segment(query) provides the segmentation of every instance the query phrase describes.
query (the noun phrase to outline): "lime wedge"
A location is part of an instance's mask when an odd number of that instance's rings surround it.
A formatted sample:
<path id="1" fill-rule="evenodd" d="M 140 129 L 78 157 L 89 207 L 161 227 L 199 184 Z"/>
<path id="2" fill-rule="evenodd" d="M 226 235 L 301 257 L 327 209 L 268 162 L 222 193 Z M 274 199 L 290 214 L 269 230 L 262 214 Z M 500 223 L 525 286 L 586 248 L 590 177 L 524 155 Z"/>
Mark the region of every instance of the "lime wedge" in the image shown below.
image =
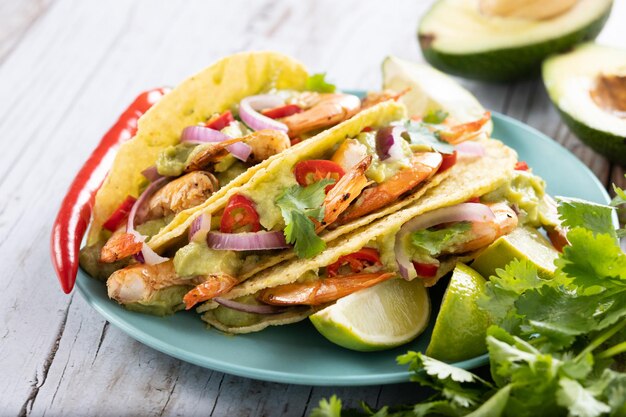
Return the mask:
<path id="1" fill-rule="evenodd" d="M 382 67 L 384 88 L 394 90 L 398 92 L 408 90 L 402 97 L 400 101 L 407 106 L 410 116 L 422 116 L 432 111 L 443 110 L 460 123 L 465 123 L 480 119 L 484 115 L 485 109 L 473 95 L 449 76 L 427 65 L 407 61 L 390 55 L 383 62 Z M 490 135 L 492 129 L 492 124 L 490 121 L 483 129 Z"/>
<path id="2" fill-rule="evenodd" d="M 490 316 L 477 307 L 476 300 L 485 289 L 485 279 L 471 268 L 459 262 L 456 267 L 443 297 L 440 310 L 436 320 L 430 342 L 426 350 L 426 355 L 443 361 L 454 362 L 469 359 L 487 352 L 486 341 L 486 331 L 491 323 Z"/>
<path id="3" fill-rule="evenodd" d="M 330 341 L 346 348 L 359 351 L 372 351 L 392 348 L 406 343 L 416 338 L 427 326 L 430 315 L 430 302 L 428 294 L 421 281 L 415 280 L 409 282 L 399 279 L 391 279 L 373 287 L 362 290 L 340 299 L 334 304 L 309 317 L 311 321 L 319 332 Z"/>
<path id="4" fill-rule="evenodd" d="M 496 269 L 503 268 L 514 259 L 526 260 L 533 264 L 537 267 L 539 276 L 544 279 L 551 279 L 555 269 L 554 260 L 558 257 L 558 253 L 546 238 L 533 228 L 518 228 L 511 233 L 501 237 L 479 254 L 472 264 L 472 268 L 485 277 L 489 277 L 496 274 Z"/>

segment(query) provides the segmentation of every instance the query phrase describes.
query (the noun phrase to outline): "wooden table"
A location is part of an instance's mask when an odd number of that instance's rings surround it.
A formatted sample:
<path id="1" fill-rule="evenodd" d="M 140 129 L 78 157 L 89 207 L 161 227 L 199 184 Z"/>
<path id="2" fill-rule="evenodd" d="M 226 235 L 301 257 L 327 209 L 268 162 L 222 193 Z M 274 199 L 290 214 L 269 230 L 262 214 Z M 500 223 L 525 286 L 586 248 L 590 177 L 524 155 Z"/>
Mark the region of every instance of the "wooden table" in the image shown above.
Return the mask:
<path id="1" fill-rule="evenodd" d="M 263 382 L 222 374 L 176 360 L 139 343 L 104 321 L 79 295 L 65 296 L 60 290 L 49 260 L 48 243 L 52 220 L 71 180 L 102 134 L 140 90 L 161 85 L 173 85 L 223 55 L 245 50 L 276 49 L 300 58 L 312 71 L 323 71 L 342 88 L 377 88 L 380 84 L 380 63 L 388 53 L 416 61 L 422 60 L 415 37 L 417 22 L 431 1 L 294 0 L 290 1 L 158 1 L 0 0 L 0 139 L 2 146 L 0 176 L 0 415 L 189 415 L 242 416 L 307 415 L 320 399 L 336 393 L 350 406 L 362 399 L 375 406 L 414 402 L 417 387 L 410 384 L 348 388 L 298 386 Z M 624 170 L 590 150 L 568 132 L 551 106 L 540 79 L 507 85 L 491 85 L 460 80 L 488 108 L 511 115 L 551 136 L 582 159 L 608 188 L 613 181 L 624 186 Z M 626 46 L 626 0 L 616 0 L 614 11 L 600 39 L 605 43 Z"/>

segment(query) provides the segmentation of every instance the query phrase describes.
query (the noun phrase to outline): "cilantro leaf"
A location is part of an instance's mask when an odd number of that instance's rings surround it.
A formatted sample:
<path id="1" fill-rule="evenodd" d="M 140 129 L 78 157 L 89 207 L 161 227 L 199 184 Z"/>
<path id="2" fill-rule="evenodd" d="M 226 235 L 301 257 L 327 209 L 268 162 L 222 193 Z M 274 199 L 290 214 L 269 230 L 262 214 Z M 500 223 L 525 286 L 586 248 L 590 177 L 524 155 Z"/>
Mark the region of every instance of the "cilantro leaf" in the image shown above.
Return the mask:
<path id="1" fill-rule="evenodd" d="M 488 382 L 468 371 L 453 366 L 429 357 L 419 352 L 408 352 L 407 354 L 399 356 L 397 360 L 399 364 L 409 364 L 409 369 L 412 371 L 411 380 L 432 388 L 439 392 L 439 395 L 451 403 L 453 406 L 468 409 L 472 409 L 475 405 L 479 404 L 486 391 L 490 390 L 493 387 Z"/>
<path id="2" fill-rule="evenodd" d="M 436 132 L 431 131 L 424 123 L 409 120 L 404 123 L 408 137 L 409 143 L 413 145 L 425 146 L 438 152 L 446 154 L 450 154 L 454 152 L 454 146 L 444 141 L 440 140 Z"/>
<path id="3" fill-rule="evenodd" d="M 556 197 L 558 207 L 557 209 L 564 226 L 572 228 L 581 227 L 589 230 L 597 234 L 608 234 L 615 237 L 615 228 L 613 222 L 613 215 L 614 209 L 613 207 L 573 198 Z"/>
<path id="4" fill-rule="evenodd" d="M 471 229 L 471 222 L 458 222 L 454 224 L 438 230 L 431 230 L 427 229 L 416 231 L 411 234 L 411 242 L 414 246 L 423 250 L 431 256 L 436 256 L 442 252 L 444 248 L 448 247 L 451 244 L 461 235 Z"/>
<path id="5" fill-rule="evenodd" d="M 512 387 L 510 384 L 500 389 L 479 407 L 471 413 L 466 416 L 469 417 L 487 417 L 500 416 L 502 415 L 509 400 Z"/>
<path id="6" fill-rule="evenodd" d="M 449 114 L 441 109 L 437 109 L 439 110 L 429 111 L 422 119 L 423 122 L 429 124 L 439 124 L 443 123 L 448 116 Z"/>
<path id="7" fill-rule="evenodd" d="M 613 184 L 613 188 L 616 195 L 611 202 L 611 206 L 617 206 L 621 205 L 626 204 L 626 192 L 615 184 Z"/>
<path id="8" fill-rule="evenodd" d="M 557 393 L 557 401 L 559 405 L 568 408 L 570 416 L 577 417 L 597 417 L 612 410 L 607 404 L 597 400 L 593 394 L 576 381 L 568 378 L 561 378 L 559 382 L 559 389 Z"/>
<path id="9" fill-rule="evenodd" d="M 316 73 L 309 76 L 306 82 L 305 90 L 312 91 L 322 93 L 331 93 L 335 92 L 336 88 L 335 84 L 328 83 L 325 78 L 327 73 Z"/>
<path id="10" fill-rule="evenodd" d="M 335 181 L 331 179 L 325 179 L 304 187 L 297 185 L 288 188 L 280 194 L 276 201 L 277 206 L 280 208 L 286 226 L 284 232 L 287 243 L 294 244 L 294 250 L 298 257 L 303 258 L 311 257 L 319 253 L 325 249 L 326 243 L 315 233 L 315 225 L 311 219 L 312 218 L 319 221 L 323 219 L 324 215 L 324 207 L 322 206 L 325 196 L 325 187 Z"/>
<path id="11" fill-rule="evenodd" d="M 548 281 L 539 277 L 537 267 L 532 263 L 525 260 L 514 259 L 503 269 L 496 269 L 496 276 L 492 276 L 486 284 L 485 290 L 479 297 L 477 301 L 478 306 L 490 314 L 496 323 L 510 330 L 515 326 L 511 325 L 503 325 L 506 318 L 512 323 L 516 314 L 514 304 L 521 294 L 528 290 L 532 289 L 539 288 L 545 285 L 554 285 L 558 280 Z"/>
<path id="12" fill-rule="evenodd" d="M 448 379 L 458 382 L 474 382 L 479 380 L 483 381 L 480 378 L 470 372 L 460 368 L 455 367 L 443 362 L 418 353 L 421 360 L 424 371 L 428 374 L 436 377 L 441 380 Z"/>
<path id="13" fill-rule="evenodd" d="M 324 398 L 320 400 L 318 407 L 311 412 L 310 417 L 341 417 L 342 405 L 342 401 L 335 396 L 337 395 L 334 395 L 328 400 Z"/>
<path id="14" fill-rule="evenodd" d="M 582 288 L 600 287 L 605 289 L 617 286 L 626 286 L 626 256 L 618 245 L 616 240 L 613 236 L 606 234 L 595 234 L 591 231 L 581 228 L 575 228 L 569 232 L 567 236 L 571 245 L 565 247 L 562 256 L 556 260 L 558 268 L 573 279 L 573 284 Z"/>

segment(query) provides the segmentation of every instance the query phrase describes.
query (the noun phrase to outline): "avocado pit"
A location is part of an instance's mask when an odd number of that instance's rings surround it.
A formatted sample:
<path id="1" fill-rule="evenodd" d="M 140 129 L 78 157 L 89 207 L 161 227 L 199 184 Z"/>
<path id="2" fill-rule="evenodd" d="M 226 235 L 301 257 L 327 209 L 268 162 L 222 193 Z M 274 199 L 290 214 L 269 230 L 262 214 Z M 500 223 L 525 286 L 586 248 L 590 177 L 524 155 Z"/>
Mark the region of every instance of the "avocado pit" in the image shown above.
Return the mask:
<path id="1" fill-rule="evenodd" d="M 596 78 L 595 85 L 590 91 L 591 98 L 601 109 L 610 114 L 626 120 L 626 74 L 606 74 L 600 73 Z"/>

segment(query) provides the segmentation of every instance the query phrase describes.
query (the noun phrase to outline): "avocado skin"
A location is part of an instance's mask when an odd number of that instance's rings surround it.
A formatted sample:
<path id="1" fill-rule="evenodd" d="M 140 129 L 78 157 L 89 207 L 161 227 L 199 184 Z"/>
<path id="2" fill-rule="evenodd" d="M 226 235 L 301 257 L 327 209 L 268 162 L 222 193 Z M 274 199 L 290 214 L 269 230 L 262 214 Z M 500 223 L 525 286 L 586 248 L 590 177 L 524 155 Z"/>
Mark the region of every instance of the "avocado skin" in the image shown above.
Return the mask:
<path id="1" fill-rule="evenodd" d="M 612 162 L 626 166 L 626 138 L 592 128 L 563 111 L 553 102 L 555 106 L 560 114 L 563 121 L 577 137 L 587 145 L 597 152 L 603 155 Z"/>
<path id="2" fill-rule="evenodd" d="M 538 76 L 543 59 L 552 54 L 564 51 L 579 43 L 589 40 L 593 40 L 600 33 L 610 14 L 612 3 L 603 15 L 583 28 L 557 38 L 524 46 L 467 54 L 451 54 L 440 52 L 431 47 L 432 41 L 418 31 L 418 39 L 425 59 L 436 68 L 445 72 L 462 77 L 487 81 L 505 82 Z"/>

